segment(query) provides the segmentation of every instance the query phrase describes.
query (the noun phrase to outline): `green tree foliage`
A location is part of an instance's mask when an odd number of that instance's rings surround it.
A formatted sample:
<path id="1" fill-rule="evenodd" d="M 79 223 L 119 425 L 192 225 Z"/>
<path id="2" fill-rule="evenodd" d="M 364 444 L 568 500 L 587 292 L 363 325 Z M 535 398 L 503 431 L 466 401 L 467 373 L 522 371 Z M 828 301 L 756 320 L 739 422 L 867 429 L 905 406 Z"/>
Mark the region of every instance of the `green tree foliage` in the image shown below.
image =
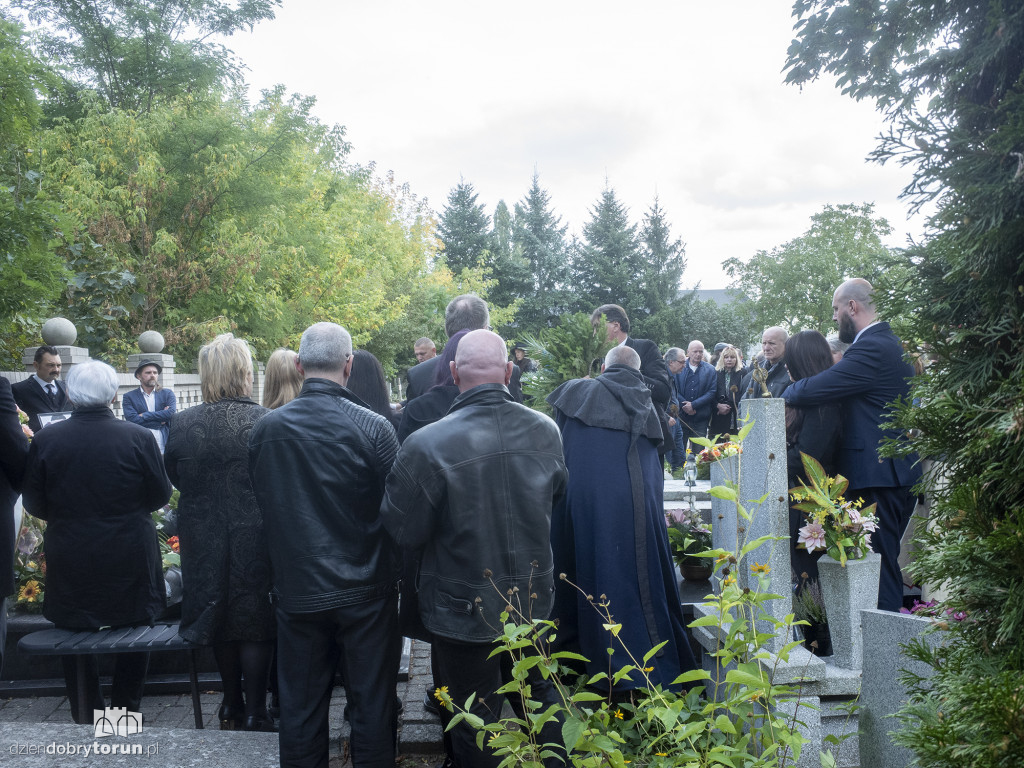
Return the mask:
<path id="1" fill-rule="evenodd" d="M 476 202 L 478 197 L 471 183 L 461 181 L 449 193 L 446 205 L 441 214 L 438 224 L 438 236 L 443 246 L 443 255 L 449 267 L 454 273 L 483 264 L 488 259 L 491 242 L 489 218 L 485 212 L 485 206 Z"/>
<path id="2" fill-rule="evenodd" d="M 880 160 L 896 158 L 914 168 L 914 180 L 906 192 L 917 203 L 935 201 L 932 235 L 908 255 L 914 268 L 900 292 L 886 292 L 887 310 L 902 302 L 912 336 L 926 345 L 934 361 L 914 389 L 921 406 L 902 409 L 899 424 L 921 431 L 915 446 L 922 456 L 936 458 L 935 471 L 945 482 L 932 486 L 932 522 L 914 568 L 920 579 L 946 587 L 950 609 L 966 611 L 967 620 L 952 623 L 941 649 L 916 653 L 935 667 L 930 684 L 916 685 L 910 705 L 902 713 L 904 732 L 897 738 L 915 751 L 921 766 L 1007 768 L 1024 764 L 1024 696 L 1020 685 L 1024 664 L 1024 439 L 1024 172 L 1024 5 L 997 1 L 903 2 L 797 2 L 797 36 L 790 51 L 788 80 L 801 84 L 824 74 L 834 76 L 851 97 L 873 99 L 892 124 L 875 153 Z"/>
<path id="3" fill-rule="evenodd" d="M 631 327 L 630 334 L 664 343 L 677 339 L 682 330 L 683 314 L 678 298 L 679 283 L 685 266 L 685 249 L 681 240 L 672 238 L 671 227 L 656 197 L 639 227 L 630 222 L 628 211 L 610 187 L 605 189 L 591 212 L 591 218 L 583 227 L 583 238 L 573 259 L 577 308 L 588 312 L 603 304 L 612 303 L 622 305 L 629 315 Z"/>
<path id="4" fill-rule="evenodd" d="M 514 217 L 504 201 L 500 200 L 496 207 L 492 221 L 490 254 L 487 265 L 494 285 L 489 294 L 490 298 L 497 304 L 517 307 L 517 315 L 524 302 L 532 302 L 526 311 L 531 317 L 536 310 L 534 298 L 533 279 L 529 263 L 523 255 L 520 247 L 515 241 L 515 226 Z M 513 334 L 522 332 L 524 320 L 520 314 L 519 322 L 500 330 Z"/>
<path id="5" fill-rule="evenodd" d="M 534 332 L 542 328 L 553 326 L 569 305 L 569 274 L 565 236 L 567 228 L 551 208 L 549 193 L 540 187 L 538 174 L 534 173 L 530 188 L 523 200 L 515 205 L 513 232 L 513 246 L 511 283 L 516 291 L 521 284 L 523 295 L 517 318 L 519 329 Z"/>
<path id="6" fill-rule="evenodd" d="M 748 261 L 732 258 L 723 263 L 733 281 L 730 287 L 746 296 L 750 300 L 743 307 L 749 312 L 752 323 L 762 329 L 774 325 L 781 325 L 793 331 L 813 329 L 826 333 L 833 327 L 831 301 L 835 288 L 849 277 L 863 277 L 874 283 L 897 261 L 881 240 L 893 231 L 886 220 L 875 216 L 873 204 L 828 206 L 812 216 L 810 228 L 801 236 L 769 251 L 760 250 Z"/>
<path id="7" fill-rule="evenodd" d="M 613 345 L 603 331 L 603 325 L 596 327 L 591 324 L 589 312 L 561 316 L 558 326 L 543 329 L 537 338 L 528 334 L 524 338 L 529 356 L 539 364 L 538 371 L 523 376 L 524 395 L 534 409 L 550 415 L 552 410 L 545 398 L 556 388 L 566 381 L 586 376 L 599 374 L 604 357 Z"/>
<path id="8" fill-rule="evenodd" d="M 211 40 L 216 36 L 228 36 L 241 29 L 251 29 L 259 21 L 272 18 L 281 0 L 240 0 L 236 3 L 212 0 L 15 0 L 14 6 L 27 10 L 30 18 L 45 25 L 46 32 L 41 39 L 42 50 L 65 66 L 74 82 L 96 90 L 109 107 L 145 111 L 182 95 L 203 96 L 226 78 L 238 78 L 239 68 L 224 46 Z"/>
<path id="9" fill-rule="evenodd" d="M 38 196 L 41 175 L 35 138 L 42 112 L 36 94 L 46 90 L 53 76 L 25 47 L 21 27 L 0 17 L 0 363 L 13 367 L 27 341 L 27 334 L 34 331 L 39 316 L 60 293 L 65 272 L 63 262 L 48 249 L 49 240 L 56 236 L 59 225 L 57 208 L 41 201 Z"/>

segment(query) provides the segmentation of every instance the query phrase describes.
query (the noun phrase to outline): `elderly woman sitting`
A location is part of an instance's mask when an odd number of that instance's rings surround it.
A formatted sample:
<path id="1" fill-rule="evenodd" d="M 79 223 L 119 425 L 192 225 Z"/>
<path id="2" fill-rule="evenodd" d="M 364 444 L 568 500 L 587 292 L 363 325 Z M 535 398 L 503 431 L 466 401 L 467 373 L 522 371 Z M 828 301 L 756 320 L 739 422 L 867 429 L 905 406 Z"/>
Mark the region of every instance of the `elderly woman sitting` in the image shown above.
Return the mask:
<path id="1" fill-rule="evenodd" d="M 70 418 L 39 432 L 33 440 L 27 462 L 23 495 L 25 510 L 48 522 L 45 540 L 47 583 L 44 615 L 58 627 L 83 630 L 154 623 L 165 608 L 165 590 L 157 534 L 150 514 L 168 501 L 172 489 L 164 470 L 158 446 L 148 429 L 116 418 L 109 407 L 119 386 L 115 369 L 96 360 L 75 365 L 67 378 L 67 392 L 75 410 Z M 148 663 L 148 653 L 116 654 L 110 706 L 139 711 Z M 92 711 L 78 712 L 78 693 L 74 658 L 64 657 L 65 678 L 73 717 L 76 723 L 93 723 Z M 96 661 L 92 656 L 86 670 L 87 699 L 93 709 L 104 709 Z"/>

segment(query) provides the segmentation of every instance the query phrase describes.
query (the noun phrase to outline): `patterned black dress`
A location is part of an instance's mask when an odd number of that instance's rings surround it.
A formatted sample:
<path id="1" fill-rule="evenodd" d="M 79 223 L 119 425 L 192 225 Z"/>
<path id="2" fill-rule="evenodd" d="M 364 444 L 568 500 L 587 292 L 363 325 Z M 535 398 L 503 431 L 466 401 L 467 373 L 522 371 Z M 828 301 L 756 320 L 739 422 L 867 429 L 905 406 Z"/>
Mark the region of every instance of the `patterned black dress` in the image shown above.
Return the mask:
<path id="1" fill-rule="evenodd" d="M 204 404 L 179 412 L 173 421 L 165 453 L 165 466 L 172 483 L 179 489 L 178 524 L 183 584 L 181 636 L 194 643 L 208 645 L 235 641 L 266 642 L 274 638 L 274 615 L 269 596 L 272 587 L 270 562 L 262 515 L 255 499 L 248 472 L 248 439 L 254 423 L 270 411 L 247 399 L 226 399 L 210 404 Z"/>

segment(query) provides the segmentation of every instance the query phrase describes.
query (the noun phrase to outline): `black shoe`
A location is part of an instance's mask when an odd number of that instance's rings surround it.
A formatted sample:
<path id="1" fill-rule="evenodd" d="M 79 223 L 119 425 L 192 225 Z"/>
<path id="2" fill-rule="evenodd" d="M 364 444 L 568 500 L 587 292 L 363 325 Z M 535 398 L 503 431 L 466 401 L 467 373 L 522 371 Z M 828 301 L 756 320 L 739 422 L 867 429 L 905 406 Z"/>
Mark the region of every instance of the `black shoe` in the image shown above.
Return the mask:
<path id="1" fill-rule="evenodd" d="M 436 689 L 431 686 L 428 686 L 424 694 L 423 705 L 424 710 L 436 716 L 440 717 L 440 710 L 438 701 L 434 697 L 433 693 Z"/>
<path id="2" fill-rule="evenodd" d="M 245 719 L 244 710 L 232 707 L 224 703 L 219 710 L 218 717 L 221 730 L 239 730 L 242 726 Z"/>
<path id="3" fill-rule="evenodd" d="M 243 730 L 247 731 L 251 731 L 275 733 L 279 731 L 277 723 L 268 715 L 249 715 L 245 720 Z"/>

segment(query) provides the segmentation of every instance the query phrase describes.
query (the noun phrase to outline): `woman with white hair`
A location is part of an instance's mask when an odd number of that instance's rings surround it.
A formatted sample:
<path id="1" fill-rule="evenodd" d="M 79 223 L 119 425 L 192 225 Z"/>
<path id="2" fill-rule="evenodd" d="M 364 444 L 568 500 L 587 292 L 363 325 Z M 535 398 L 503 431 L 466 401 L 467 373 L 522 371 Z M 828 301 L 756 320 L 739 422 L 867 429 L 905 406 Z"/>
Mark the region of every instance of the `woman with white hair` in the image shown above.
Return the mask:
<path id="1" fill-rule="evenodd" d="M 114 369 L 100 361 L 75 364 L 67 378 L 67 393 L 75 409 L 70 418 L 40 431 L 33 439 L 27 462 L 23 494 L 25 510 L 48 523 L 45 540 L 47 571 L 44 615 L 58 627 L 77 630 L 153 624 L 165 608 L 165 589 L 156 529 L 151 514 L 166 503 L 172 494 L 157 443 L 147 428 L 115 418 L 110 406 L 119 385 Z M 139 712 L 149 654 L 116 654 L 110 706 Z M 88 710 L 80 713 L 75 659 L 63 657 L 65 676 L 72 715 L 76 723 L 92 723 L 92 709 L 104 709 L 95 656 L 90 658 L 85 677 Z"/>

